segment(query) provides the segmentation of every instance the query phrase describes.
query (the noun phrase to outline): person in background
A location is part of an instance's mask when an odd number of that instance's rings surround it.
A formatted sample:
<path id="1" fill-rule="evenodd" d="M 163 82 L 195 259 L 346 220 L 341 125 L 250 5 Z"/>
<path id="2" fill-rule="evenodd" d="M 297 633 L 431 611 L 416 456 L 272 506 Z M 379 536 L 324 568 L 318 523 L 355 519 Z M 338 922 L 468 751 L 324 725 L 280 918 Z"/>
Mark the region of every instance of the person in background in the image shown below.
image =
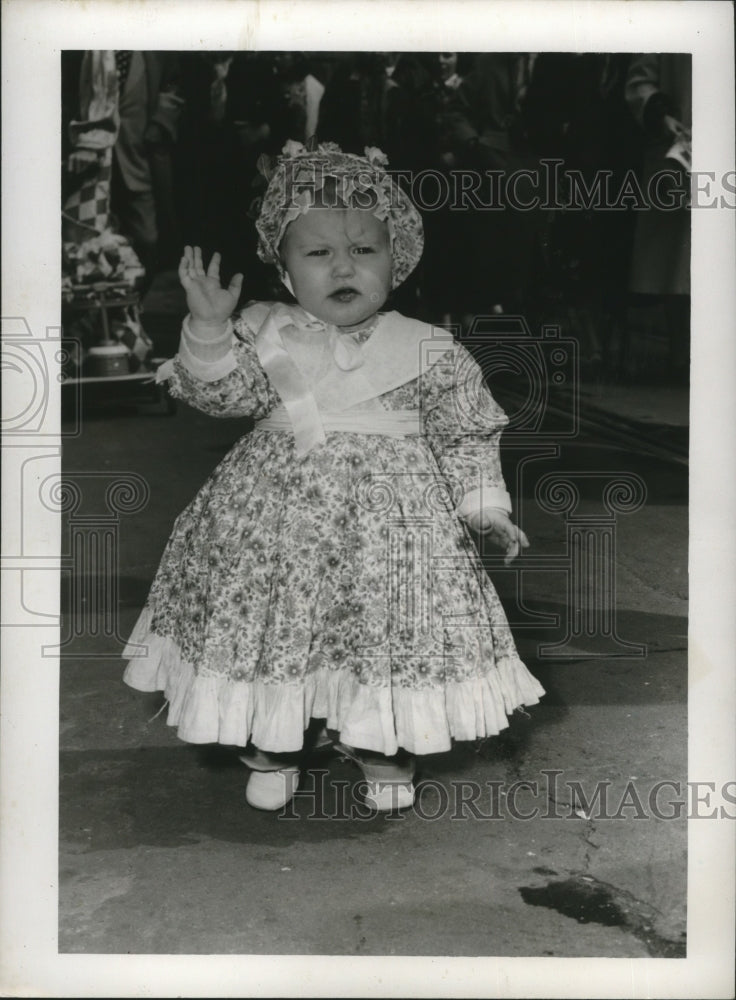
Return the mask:
<path id="1" fill-rule="evenodd" d="M 387 105 L 397 85 L 393 78 L 398 57 L 397 53 L 356 52 L 347 54 L 336 65 L 321 102 L 318 126 L 319 142 L 336 142 L 345 151 L 359 153 L 367 146 L 378 146 L 388 152 L 387 133 Z"/>
<path id="2" fill-rule="evenodd" d="M 478 173 L 480 183 L 477 196 L 491 210 L 475 211 L 469 207 L 462 211 L 464 238 L 458 241 L 458 252 L 463 253 L 464 299 L 467 311 L 466 324 L 473 316 L 496 312 L 524 312 L 529 297 L 534 238 L 539 226 L 539 212 L 520 209 L 507 197 L 505 181 L 521 168 L 534 168 L 535 162 L 528 152 L 521 127 L 523 107 L 535 56 L 528 53 L 484 53 L 474 55 L 470 70 L 455 90 L 443 114 L 446 153 L 451 153 L 455 169 Z M 534 184 L 522 177 L 514 192 L 520 202 L 526 203 L 535 195 Z M 496 171 L 504 183 L 492 182 L 487 171 Z"/>
<path id="3" fill-rule="evenodd" d="M 524 106 L 524 128 L 531 151 L 541 160 L 560 160 L 559 181 L 549 200 L 556 206 L 544 213 L 543 243 L 544 263 L 538 282 L 538 309 L 544 322 L 557 322 L 579 339 L 583 372 L 595 377 L 615 374 L 622 369 L 628 340 L 627 307 L 634 214 L 631 210 L 608 211 L 594 204 L 588 205 L 568 179 L 574 171 L 586 189 L 593 192 L 605 177 L 611 199 L 620 190 L 628 171 L 637 166 L 641 143 L 623 96 L 629 55 L 618 53 L 540 53 L 536 59 Z"/>
<path id="4" fill-rule="evenodd" d="M 176 181 L 183 239 L 188 245 L 200 245 L 207 256 L 219 249 L 232 273 L 244 270 L 246 260 L 255 255 L 256 235 L 254 223 L 249 217 L 249 209 L 256 195 L 254 188 L 258 157 L 275 151 L 283 144 L 288 123 L 275 63 L 270 53 L 219 51 L 182 53 L 182 86 L 186 101 L 176 153 Z M 249 268 L 243 295 L 251 297 L 267 297 L 269 280 L 263 265 Z"/>
<path id="5" fill-rule="evenodd" d="M 307 142 L 317 135 L 320 106 L 325 90 L 323 83 L 312 73 L 309 62 L 304 53 L 279 52 L 274 54 L 274 63 L 285 106 L 286 135 L 302 142 Z"/>
<path id="6" fill-rule="evenodd" d="M 455 52 L 439 53 L 438 57 L 440 77 L 444 86 L 452 90 L 457 89 L 462 82 L 464 73 L 461 75 L 459 63 L 459 54 Z"/>
<path id="7" fill-rule="evenodd" d="M 467 305 L 466 286 L 467 269 L 464 261 L 468 224 L 464 211 L 458 211 L 451 194 L 423 216 L 428 238 L 423 267 L 421 294 L 425 318 L 448 325 L 458 321 Z M 445 191 L 453 192 L 452 171 L 458 167 L 452 132 L 454 103 L 456 99 L 456 92 L 472 65 L 472 58 L 468 53 L 437 53 L 430 64 L 433 85 L 432 126 L 433 138 L 431 158 L 425 165 L 445 177 Z"/>
<path id="8" fill-rule="evenodd" d="M 179 241 L 173 195 L 172 150 L 177 137 L 183 102 L 179 86 L 178 61 L 175 53 L 157 51 L 96 50 L 62 53 L 62 73 L 77 86 L 76 107 L 71 106 L 66 149 L 66 162 L 68 174 L 81 180 L 97 173 L 109 195 L 110 210 L 115 217 L 119 231 L 128 238 L 146 271 L 142 292 L 150 285 L 160 265 L 160 254 L 165 254 Z M 73 83 L 66 87 L 67 98 L 74 87 Z"/>
<path id="9" fill-rule="evenodd" d="M 635 293 L 662 297 L 668 321 L 670 344 L 670 375 L 680 381 L 687 382 L 689 375 L 690 305 L 690 215 L 688 198 L 692 120 L 692 63 L 690 54 L 663 53 L 638 55 L 632 59 L 626 79 L 625 98 L 646 139 L 642 176 L 642 188 L 647 193 L 655 173 L 662 171 L 661 193 L 665 191 L 665 182 L 669 183 L 671 195 L 676 207 L 668 208 L 651 204 L 650 210 L 637 213 L 631 269 L 630 290 Z"/>

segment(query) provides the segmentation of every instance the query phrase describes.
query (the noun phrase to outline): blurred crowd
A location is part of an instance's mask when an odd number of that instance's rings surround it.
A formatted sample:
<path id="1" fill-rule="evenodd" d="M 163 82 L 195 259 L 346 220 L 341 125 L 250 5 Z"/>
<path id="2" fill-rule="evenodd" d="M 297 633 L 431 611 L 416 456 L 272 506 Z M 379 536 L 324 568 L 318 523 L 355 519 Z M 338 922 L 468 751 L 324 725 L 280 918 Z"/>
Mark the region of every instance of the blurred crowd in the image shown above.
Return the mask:
<path id="1" fill-rule="evenodd" d="M 160 270 L 174 266 L 185 243 L 223 252 L 223 275 L 244 271 L 244 298 L 272 298 L 278 293 L 269 270 L 256 259 L 254 219 L 263 188 L 262 157 L 276 157 L 287 140 L 336 142 L 346 151 L 361 153 L 367 145 L 381 148 L 418 203 L 425 221 L 426 249 L 421 266 L 401 290 L 397 308 L 430 321 L 468 324 L 474 314 L 523 313 L 532 325 L 575 313 L 589 360 L 601 359 L 617 328 L 620 332 L 632 296 L 655 296 L 668 314 L 672 373 L 686 368 L 689 332 L 689 215 L 686 205 L 669 212 L 623 199 L 614 211 L 594 205 L 565 205 L 570 170 L 591 190 L 604 174 L 610 191 L 618 191 L 632 170 L 642 182 L 664 166 L 687 172 L 687 158 L 671 154 L 678 139 L 685 150 L 691 131 L 689 56 L 588 53 L 431 53 L 143 52 L 103 51 L 62 53 L 63 239 L 78 243 L 109 227 L 127 237 L 145 272 L 144 289 Z M 533 202 L 535 178 L 552 176 L 556 190 Z M 562 166 L 550 174 L 550 160 Z"/>

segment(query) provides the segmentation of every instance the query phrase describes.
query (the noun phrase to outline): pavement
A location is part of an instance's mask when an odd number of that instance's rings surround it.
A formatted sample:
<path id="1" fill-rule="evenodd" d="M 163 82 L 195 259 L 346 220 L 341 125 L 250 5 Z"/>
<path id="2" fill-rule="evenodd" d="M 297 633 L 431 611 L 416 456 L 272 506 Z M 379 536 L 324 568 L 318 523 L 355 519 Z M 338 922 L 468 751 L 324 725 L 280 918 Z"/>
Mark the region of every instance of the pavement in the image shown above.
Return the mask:
<path id="1" fill-rule="evenodd" d="M 75 953 L 679 957 L 686 949 L 686 826 L 684 816 L 668 818 L 671 790 L 650 801 L 656 782 L 687 780 L 687 470 L 674 454 L 653 456 L 635 432 L 623 443 L 590 422 L 574 439 L 540 450 L 512 447 L 504 457 L 519 516 L 534 546 L 509 570 L 481 546 L 481 553 L 507 609 L 521 655 L 548 692 L 539 704 L 514 715 L 507 730 L 478 747 L 459 743 L 450 754 L 422 759 L 417 806 L 401 814 L 364 817 L 355 790 L 359 776 L 353 765 L 329 753 L 313 759 L 293 807 L 283 815 L 255 812 L 244 801 L 247 772 L 231 748 L 184 745 L 166 725 L 161 694 L 141 694 L 123 685 L 120 651 L 140 609 L 175 517 L 248 425 L 242 420 L 215 420 L 180 404 L 175 414 L 143 412 L 133 401 L 84 410 L 80 434 L 65 443 L 65 472 L 100 471 L 103 485 L 87 482 L 89 512 L 104 505 L 104 476 L 132 470 L 145 480 L 150 492 L 145 508 L 119 517 L 116 636 L 88 625 L 101 617 L 88 603 L 96 587 L 65 593 L 70 640 L 62 663 L 59 952 Z M 600 483 L 623 470 L 645 485 L 642 506 L 614 518 L 615 621 L 585 631 L 572 613 L 570 518 L 538 501 L 544 479 L 554 473 L 582 483 L 576 517 L 593 519 L 601 514 Z M 671 406 L 621 390 L 615 412 L 660 428 L 664 419 L 682 420 L 682 394 L 671 396 Z M 162 356 L 178 332 L 174 285 L 146 307 Z"/>

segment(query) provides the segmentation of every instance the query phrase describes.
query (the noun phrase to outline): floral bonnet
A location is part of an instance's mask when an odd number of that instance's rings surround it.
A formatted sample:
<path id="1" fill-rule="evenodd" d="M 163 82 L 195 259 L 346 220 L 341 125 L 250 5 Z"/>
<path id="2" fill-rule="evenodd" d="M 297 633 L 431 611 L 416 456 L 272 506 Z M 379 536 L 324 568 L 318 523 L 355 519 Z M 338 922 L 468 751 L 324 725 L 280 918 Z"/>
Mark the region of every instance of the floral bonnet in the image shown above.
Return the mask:
<path id="1" fill-rule="evenodd" d="M 290 139 L 284 147 L 273 169 L 262 159 L 258 167 L 269 181 L 256 223 L 259 236 L 258 255 L 264 262 L 274 264 L 283 279 L 285 274 L 278 250 L 288 224 L 310 209 L 329 178 L 336 182 L 337 195 L 343 204 L 360 204 L 360 194 L 371 192 L 365 202 L 378 219 L 387 222 L 391 243 L 393 288 L 399 286 L 416 267 L 423 250 L 423 227 L 420 214 L 409 198 L 384 168 L 389 164 L 386 155 L 375 147 L 365 147 L 365 157 L 345 153 L 334 143 L 321 143 L 313 150 Z"/>

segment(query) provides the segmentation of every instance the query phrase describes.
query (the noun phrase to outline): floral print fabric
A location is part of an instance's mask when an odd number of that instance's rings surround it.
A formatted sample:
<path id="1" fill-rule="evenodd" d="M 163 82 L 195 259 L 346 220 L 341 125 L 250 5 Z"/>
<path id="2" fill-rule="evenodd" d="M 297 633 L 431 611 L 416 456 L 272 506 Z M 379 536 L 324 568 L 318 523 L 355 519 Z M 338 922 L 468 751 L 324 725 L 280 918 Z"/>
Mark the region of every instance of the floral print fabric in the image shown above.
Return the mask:
<path id="1" fill-rule="evenodd" d="M 506 419 L 484 386 L 473 361 L 461 348 L 439 359 L 424 375 L 379 397 L 384 409 L 421 409 L 424 434 L 402 438 L 333 432 L 301 462 L 295 461 L 293 434 L 255 429 L 236 444 L 175 523 L 148 598 L 126 652 L 131 658 L 125 681 L 145 690 L 164 689 L 170 702 L 169 719 L 186 741 L 243 744 L 249 739 L 268 752 L 299 749 L 309 717 L 324 718 L 350 744 L 390 754 L 399 746 L 417 754 L 449 749 L 451 739 L 472 739 L 499 732 L 515 707 L 535 703 L 544 691 L 518 658 L 501 603 L 476 554 L 471 537 L 454 511 L 464 493 L 483 481 L 503 485 L 497 444 Z M 241 320 L 236 323 L 238 368 L 210 384 L 192 377 L 177 359 L 169 391 L 207 414 L 263 418 L 280 402 L 256 358 L 253 332 Z M 148 654 L 133 656 L 142 645 Z"/>

